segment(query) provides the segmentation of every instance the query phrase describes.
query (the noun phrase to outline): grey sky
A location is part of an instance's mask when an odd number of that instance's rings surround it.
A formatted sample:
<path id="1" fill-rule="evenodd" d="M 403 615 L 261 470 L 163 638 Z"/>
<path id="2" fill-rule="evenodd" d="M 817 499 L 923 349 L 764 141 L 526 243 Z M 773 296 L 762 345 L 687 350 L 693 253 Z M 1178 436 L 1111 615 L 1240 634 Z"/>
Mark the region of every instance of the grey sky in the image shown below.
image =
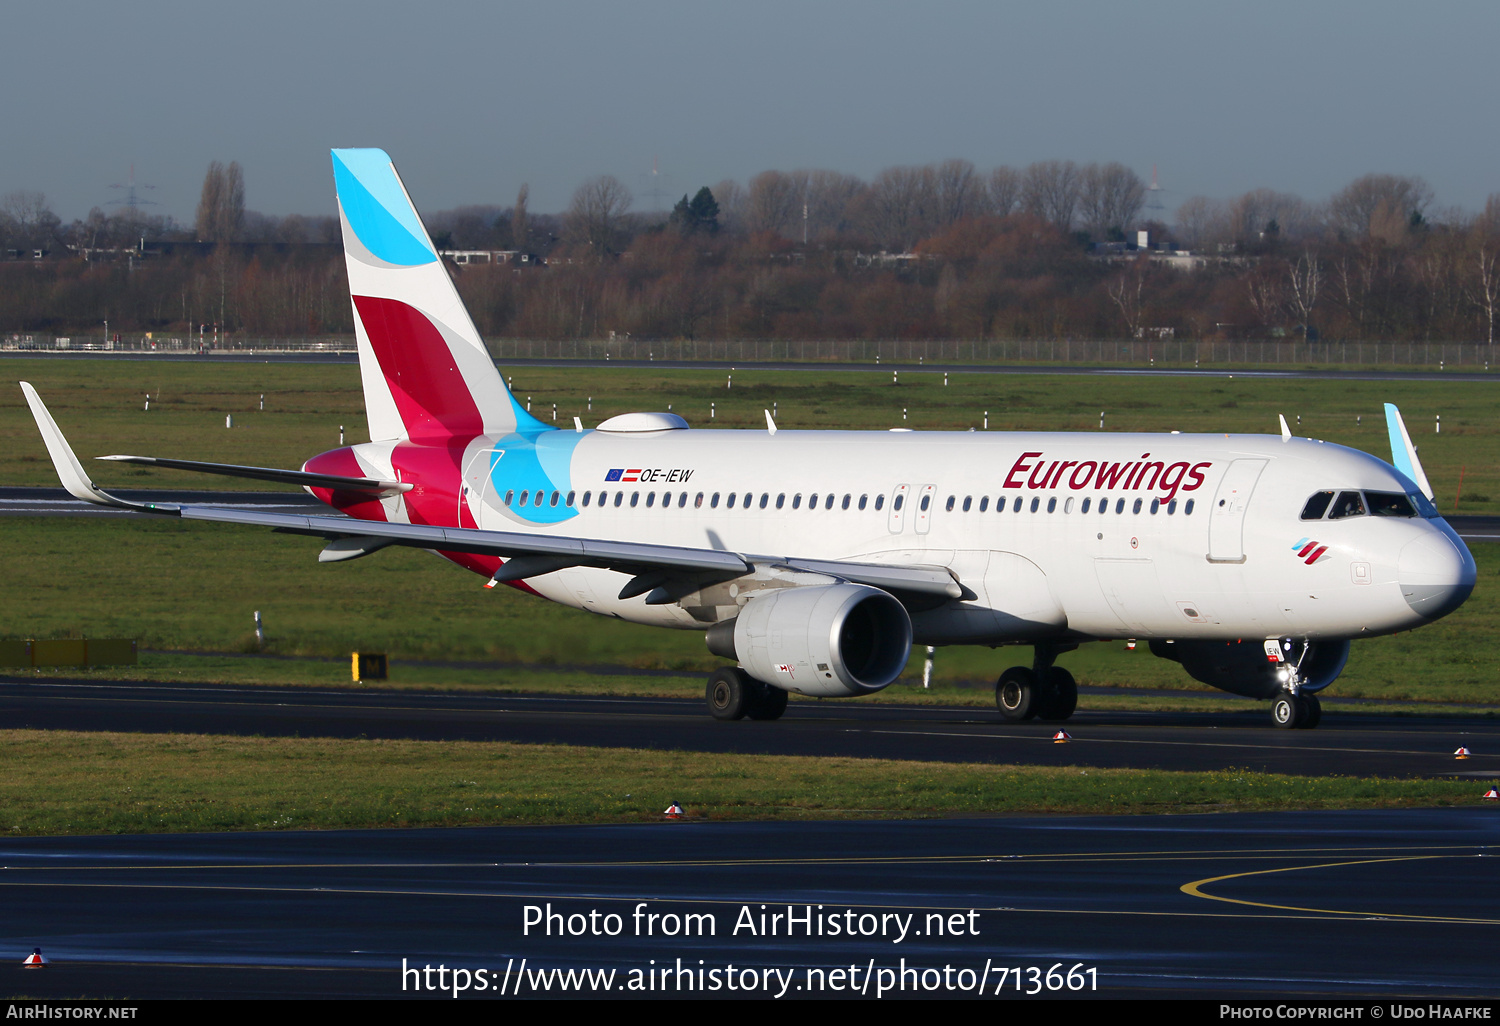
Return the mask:
<path id="1" fill-rule="evenodd" d="M 7 4 L 6 97 L 0 120 L 0 191 L 42 189 L 65 221 L 119 196 L 131 162 L 159 212 L 190 220 L 208 161 L 237 159 L 245 169 L 248 207 L 272 214 L 332 212 L 331 145 L 378 145 L 390 151 L 421 209 L 512 201 L 521 182 L 530 181 L 532 210 L 560 210 L 581 180 L 614 173 L 644 202 L 653 154 L 674 197 L 728 177 L 744 180 L 765 168 L 827 167 L 868 177 L 883 167 L 964 156 L 983 168 L 1050 158 L 1122 161 L 1146 178 L 1158 163 L 1168 211 L 1190 195 L 1230 196 L 1261 185 L 1319 200 L 1363 172 L 1421 174 L 1436 190 L 1439 203 L 1477 209 L 1500 185 L 1493 46 L 1500 37 L 1500 6 L 1490 2 L 1415 5 L 1387 0 L 1208 2 L 805 2 L 366 2 L 83 3 Z"/>

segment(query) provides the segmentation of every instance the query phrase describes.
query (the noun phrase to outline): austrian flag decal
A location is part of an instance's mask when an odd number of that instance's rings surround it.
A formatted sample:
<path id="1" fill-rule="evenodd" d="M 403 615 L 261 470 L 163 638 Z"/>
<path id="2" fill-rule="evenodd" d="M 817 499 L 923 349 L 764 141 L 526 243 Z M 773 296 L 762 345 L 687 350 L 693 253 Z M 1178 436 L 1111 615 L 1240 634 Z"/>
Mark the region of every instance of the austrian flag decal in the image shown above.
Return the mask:
<path id="1" fill-rule="evenodd" d="M 1312 565 L 1322 559 L 1327 554 L 1328 545 L 1321 545 L 1316 541 L 1304 537 L 1295 543 L 1291 548 L 1308 565 Z"/>

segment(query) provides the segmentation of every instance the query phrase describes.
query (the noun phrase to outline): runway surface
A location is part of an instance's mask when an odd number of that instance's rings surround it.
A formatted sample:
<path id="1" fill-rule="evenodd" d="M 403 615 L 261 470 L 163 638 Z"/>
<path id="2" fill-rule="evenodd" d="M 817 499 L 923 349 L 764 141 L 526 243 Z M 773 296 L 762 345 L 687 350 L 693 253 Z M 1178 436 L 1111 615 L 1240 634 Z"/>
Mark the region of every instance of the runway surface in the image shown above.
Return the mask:
<path id="1" fill-rule="evenodd" d="M 1478 718 L 1414 718 L 1328 710 L 1317 730 L 1279 730 L 1272 725 L 1266 703 L 1246 701 L 1243 713 L 1090 712 L 1083 696 L 1080 710 L 1066 725 L 1073 742 L 1056 745 L 1051 738 L 1059 724 L 1003 722 L 993 709 L 884 705 L 829 701 L 795 701 L 779 722 L 715 722 L 697 700 L 569 697 L 200 685 L 40 681 L 0 676 L 0 726 L 16 728 L 197 733 L 278 736 L 498 741 L 761 754 L 862 757 L 947 762 L 1218 770 L 1234 767 L 1293 774 L 1500 779 L 1500 721 Z M 1467 760 L 1455 760 L 1452 753 L 1462 744 L 1474 754 Z"/>
<path id="2" fill-rule="evenodd" d="M 774 824 L 665 823 L 623 826 L 8 839 L 0 844 L 0 955 L 16 961 L 39 945 L 53 964 L 43 971 L 8 970 L 5 991 L 30 997 L 441 997 L 435 986 L 466 978 L 465 998 L 637 996 L 628 986 L 666 968 L 646 996 L 698 996 L 717 978 L 711 997 L 979 996 L 1046 996 L 1494 998 L 1493 949 L 1500 935 L 1499 811 L 1483 809 Z M 764 913 L 812 915 L 813 933 L 768 919 L 760 932 Z M 553 970 L 614 971 L 567 988 Z M 704 936 L 663 936 L 694 914 Z M 550 938 L 543 930 L 548 903 L 557 915 Z M 528 904 L 539 925 L 524 933 Z"/>

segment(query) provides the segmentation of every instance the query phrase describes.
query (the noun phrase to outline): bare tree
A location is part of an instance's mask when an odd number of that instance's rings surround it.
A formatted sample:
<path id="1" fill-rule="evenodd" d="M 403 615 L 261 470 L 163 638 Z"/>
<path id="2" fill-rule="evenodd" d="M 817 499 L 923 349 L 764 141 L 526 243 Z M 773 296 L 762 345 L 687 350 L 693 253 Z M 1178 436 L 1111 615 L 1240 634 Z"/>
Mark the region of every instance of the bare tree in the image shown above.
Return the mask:
<path id="1" fill-rule="evenodd" d="M 858 177 L 834 171 L 814 170 L 806 173 L 806 182 L 803 200 L 807 208 L 809 239 L 815 239 L 841 235 L 852 229 L 854 206 L 867 186 Z"/>
<path id="2" fill-rule="evenodd" d="M 990 213 L 1000 217 L 1007 217 L 1015 211 L 1020 201 L 1022 175 L 1010 166 L 998 166 L 991 171 L 988 181 L 988 198 Z"/>
<path id="3" fill-rule="evenodd" d="M 933 188 L 936 226 L 945 227 L 967 217 L 972 217 L 984 212 L 988 204 L 984 185 L 971 162 L 961 159 L 948 159 L 932 169 Z"/>
<path id="4" fill-rule="evenodd" d="M 1334 228 L 1349 238 L 1357 239 L 1369 236 L 1373 225 L 1379 228 L 1383 222 L 1388 233 L 1391 217 L 1402 219 L 1406 223 L 1420 222 L 1434 197 L 1432 188 L 1420 177 L 1371 174 L 1357 179 L 1334 196 L 1329 203 L 1329 216 Z"/>
<path id="5" fill-rule="evenodd" d="M 1495 338 L 1496 307 L 1500 302 L 1500 272 L 1497 268 L 1497 257 L 1500 253 L 1500 237 L 1477 229 L 1466 289 L 1471 300 L 1479 309 L 1486 325 L 1486 343 L 1493 345 Z"/>
<path id="6" fill-rule="evenodd" d="M 794 234 L 794 223 L 800 230 L 802 194 L 797 177 L 776 170 L 768 170 L 757 175 L 750 180 L 745 213 L 747 229 L 752 232 L 771 232 L 788 236 Z"/>
<path id="7" fill-rule="evenodd" d="M 227 167 L 215 160 L 209 166 L 205 176 L 196 216 L 196 231 L 199 241 L 216 242 L 235 242 L 242 234 L 245 216 L 245 198 L 243 174 L 238 162 L 231 162 Z"/>
<path id="8" fill-rule="evenodd" d="M 932 231 L 936 223 L 934 177 L 930 168 L 908 166 L 888 168 L 876 176 L 865 196 L 863 221 L 866 229 L 875 240 L 890 250 L 905 251 Z"/>
<path id="9" fill-rule="evenodd" d="M 1306 329 L 1310 328 L 1323 276 L 1319 259 L 1311 250 L 1305 250 L 1295 263 L 1289 267 L 1290 305 L 1299 322 Z"/>
<path id="10" fill-rule="evenodd" d="M 713 186 L 711 191 L 719 206 L 721 231 L 737 233 L 744 230 L 746 217 L 747 198 L 744 188 L 732 179 L 726 179 Z"/>
<path id="11" fill-rule="evenodd" d="M 49 209 L 44 192 L 30 190 L 17 190 L 0 197 L 0 232 L 9 244 L 22 249 L 44 248 L 60 228 L 60 219 Z"/>
<path id="12" fill-rule="evenodd" d="M 1145 185 L 1133 171 L 1118 163 L 1088 164 L 1079 175 L 1079 206 L 1082 223 L 1095 240 L 1103 240 L 1117 232 L 1122 239 L 1135 221 L 1144 202 Z"/>
<path id="13" fill-rule="evenodd" d="M 616 253 L 623 248 L 623 234 L 624 217 L 634 199 L 629 191 L 616 177 L 605 175 L 590 180 L 579 187 L 574 193 L 565 220 L 565 233 L 570 242 L 589 247 L 597 258 Z"/>
<path id="14" fill-rule="evenodd" d="M 1245 278 L 1251 304 L 1261 325 L 1268 327 L 1274 326 L 1280 317 L 1285 295 L 1282 276 L 1274 271 L 1270 265 L 1262 263 Z"/>
<path id="15" fill-rule="evenodd" d="M 1064 230 L 1071 230 L 1079 192 L 1079 170 L 1073 162 L 1052 160 L 1033 163 L 1027 167 L 1022 176 L 1020 203 L 1023 210 L 1046 220 Z"/>
<path id="16" fill-rule="evenodd" d="M 1244 243 L 1255 243 L 1277 239 L 1300 238 L 1309 233 L 1316 220 L 1312 210 L 1306 202 L 1294 194 L 1280 193 L 1267 189 L 1257 189 L 1243 194 L 1231 204 L 1228 212 L 1229 228 L 1235 240 Z"/>
<path id="17" fill-rule="evenodd" d="M 1135 258 L 1122 273 L 1111 280 L 1107 286 L 1107 294 L 1119 310 L 1126 325 L 1129 337 L 1137 337 L 1141 325 L 1144 306 L 1144 284 L 1148 265 L 1144 258 Z"/>
<path id="18" fill-rule="evenodd" d="M 523 253 L 529 252 L 529 228 L 528 216 L 529 183 L 523 183 L 519 189 L 513 212 L 511 224 L 512 246 Z"/>
<path id="19" fill-rule="evenodd" d="M 1179 206 L 1175 216 L 1175 229 L 1182 242 L 1192 249 L 1202 249 L 1216 243 L 1229 241 L 1228 214 L 1225 204 L 1221 201 L 1201 196 L 1193 196 Z"/>

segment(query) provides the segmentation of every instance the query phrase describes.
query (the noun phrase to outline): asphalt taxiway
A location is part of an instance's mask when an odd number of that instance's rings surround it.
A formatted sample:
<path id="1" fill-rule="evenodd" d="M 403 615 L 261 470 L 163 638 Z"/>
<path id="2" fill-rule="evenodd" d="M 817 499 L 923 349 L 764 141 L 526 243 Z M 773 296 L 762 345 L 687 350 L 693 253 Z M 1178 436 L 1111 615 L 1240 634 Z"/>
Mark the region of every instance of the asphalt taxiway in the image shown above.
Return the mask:
<path id="1" fill-rule="evenodd" d="M 1273 727 L 1265 704 L 1246 700 L 1243 712 L 1161 712 L 1089 711 L 1087 695 L 1067 726 L 1071 742 L 1055 744 L 1056 722 L 1005 723 L 993 709 L 797 700 L 778 722 L 715 722 L 699 700 L 472 694 L 372 689 L 332 689 L 56 680 L 12 675 L 0 677 L 0 727 L 17 728 L 315 737 L 498 741 L 734 753 L 881 758 L 925 761 L 1204 770 L 1239 768 L 1293 774 L 1500 779 L 1500 721 L 1478 717 L 1422 718 L 1371 714 L 1338 708 L 1316 730 L 1280 730 Z M 1452 755 L 1461 744 L 1473 754 L 1461 762 Z"/>
<path id="2" fill-rule="evenodd" d="M 526 997 L 1008 997 L 1229 997 L 1494 998 L 1493 950 L 1500 933 L 1500 878 L 1491 862 L 1500 843 L 1500 812 L 1476 809 L 1125 817 L 1046 817 L 935 821 L 719 824 L 685 821 L 627 826 L 261 833 L 10 839 L 0 843 L 0 955 L 17 967 L 0 972 L 6 994 L 48 997 L 452 997 L 460 978 L 473 1001 Z M 614 973 L 564 987 L 556 969 Z M 36 946 L 53 964 L 30 972 L 15 965 Z M 789 911 L 815 927 L 759 918 Z M 680 935 L 689 914 L 701 934 Z M 627 989 L 650 977 L 650 992 Z"/>

